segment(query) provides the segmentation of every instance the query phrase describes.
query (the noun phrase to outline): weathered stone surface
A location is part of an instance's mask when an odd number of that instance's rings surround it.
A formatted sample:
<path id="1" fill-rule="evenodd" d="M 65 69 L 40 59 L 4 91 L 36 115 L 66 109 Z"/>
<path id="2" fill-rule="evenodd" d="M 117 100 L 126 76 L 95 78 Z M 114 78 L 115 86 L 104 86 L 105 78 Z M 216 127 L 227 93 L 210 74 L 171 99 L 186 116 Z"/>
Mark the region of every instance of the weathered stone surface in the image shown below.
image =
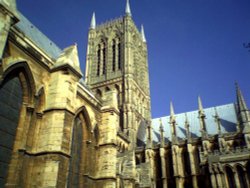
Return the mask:
<path id="1" fill-rule="evenodd" d="M 86 80 L 81 79 L 82 75 L 76 45 L 61 50 L 38 30 L 29 30 L 35 38 L 31 38 L 22 24 L 24 18 L 20 16 L 19 27 L 15 25 L 17 21 L 15 1 L 0 0 L 0 151 L 0 187 L 59 187 L 117 188 L 194 187 L 249 187 L 250 161 L 249 143 L 250 115 L 239 89 L 237 99 L 240 103 L 238 111 L 239 121 L 237 132 L 225 134 L 211 135 L 206 134 L 205 116 L 200 102 L 200 121 L 203 134 L 202 138 L 193 138 L 189 135 L 187 139 L 181 139 L 172 131 L 175 137 L 174 142 L 167 142 L 163 139 L 159 140 L 160 144 L 153 143 L 152 138 L 150 99 L 146 40 L 137 29 L 130 14 L 106 23 L 90 28 L 87 57 Z M 176 126 L 175 121 L 173 113 L 171 125 Z M 40 45 L 49 41 L 48 48 Z M 215 118 L 219 126 L 219 113 Z"/>

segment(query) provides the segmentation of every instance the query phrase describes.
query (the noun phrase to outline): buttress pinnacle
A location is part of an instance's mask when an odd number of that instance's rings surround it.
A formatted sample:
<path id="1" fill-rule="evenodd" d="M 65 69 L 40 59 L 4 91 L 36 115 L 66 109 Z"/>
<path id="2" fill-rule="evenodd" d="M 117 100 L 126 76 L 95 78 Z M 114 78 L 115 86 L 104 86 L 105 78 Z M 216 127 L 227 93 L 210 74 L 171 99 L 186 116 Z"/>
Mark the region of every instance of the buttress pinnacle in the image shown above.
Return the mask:
<path id="1" fill-rule="evenodd" d="M 240 111 L 244 111 L 248 110 L 245 100 L 239 87 L 237 83 L 235 83 L 236 87 L 237 102 L 239 110 Z"/>

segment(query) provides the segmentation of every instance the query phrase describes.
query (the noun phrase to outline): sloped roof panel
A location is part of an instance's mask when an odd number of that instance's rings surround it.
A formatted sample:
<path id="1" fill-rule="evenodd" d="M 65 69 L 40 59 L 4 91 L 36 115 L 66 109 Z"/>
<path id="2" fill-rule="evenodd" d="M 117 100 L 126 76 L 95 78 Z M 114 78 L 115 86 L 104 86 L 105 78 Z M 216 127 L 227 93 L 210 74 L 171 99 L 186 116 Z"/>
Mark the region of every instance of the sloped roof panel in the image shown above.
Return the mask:
<path id="1" fill-rule="evenodd" d="M 221 129 L 222 133 L 232 132 L 236 132 L 236 128 L 237 120 L 235 106 L 234 104 L 228 104 L 226 105 L 225 105 L 214 107 L 204 109 L 204 110 L 206 117 L 205 121 L 207 129 L 207 131 L 209 135 L 213 135 L 218 134 L 217 131 L 217 124 L 214 117 L 215 115 L 215 107 L 217 111 L 221 121 Z M 201 136 L 200 129 L 199 116 L 198 111 L 192 111 L 190 112 L 177 114 L 175 115 L 177 124 L 176 129 L 178 138 L 186 138 L 185 118 L 185 114 L 187 114 L 188 120 L 190 125 L 190 129 L 192 137 L 199 137 Z M 170 116 L 164 116 L 166 117 L 161 117 L 164 129 L 164 133 L 165 139 L 171 140 L 171 131 L 169 123 L 170 119 Z M 159 134 L 160 118 L 156 118 L 152 120 L 153 136 L 153 138 L 155 142 L 159 142 Z"/>
<path id="2" fill-rule="evenodd" d="M 28 38 L 37 45 L 38 49 L 39 48 L 49 56 L 54 59 L 57 59 L 62 52 L 62 50 L 53 42 L 36 27 L 23 15 L 19 12 L 18 11 L 20 21 L 16 24 L 16 27 Z"/>

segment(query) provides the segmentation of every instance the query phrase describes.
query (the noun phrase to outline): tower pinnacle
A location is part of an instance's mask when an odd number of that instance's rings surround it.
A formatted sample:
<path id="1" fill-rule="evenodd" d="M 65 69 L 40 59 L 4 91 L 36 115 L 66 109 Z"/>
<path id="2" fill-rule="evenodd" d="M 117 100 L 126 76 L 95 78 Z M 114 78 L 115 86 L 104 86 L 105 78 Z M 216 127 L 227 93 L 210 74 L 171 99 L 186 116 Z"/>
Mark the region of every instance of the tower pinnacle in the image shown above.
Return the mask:
<path id="1" fill-rule="evenodd" d="M 91 20 L 90 29 L 95 29 L 96 27 L 96 23 L 95 12 L 93 12 L 92 19 Z"/>
<path id="2" fill-rule="evenodd" d="M 146 43 L 146 39 L 144 31 L 144 28 L 142 24 L 141 26 L 141 33 L 142 41 Z"/>
<path id="3" fill-rule="evenodd" d="M 237 100 L 239 111 L 247 111 L 248 110 L 245 100 L 239 87 L 237 83 L 235 83 L 236 87 Z"/>
<path id="4" fill-rule="evenodd" d="M 125 12 L 127 16 L 132 16 L 130 6 L 129 0 L 126 0 L 126 7 Z"/>

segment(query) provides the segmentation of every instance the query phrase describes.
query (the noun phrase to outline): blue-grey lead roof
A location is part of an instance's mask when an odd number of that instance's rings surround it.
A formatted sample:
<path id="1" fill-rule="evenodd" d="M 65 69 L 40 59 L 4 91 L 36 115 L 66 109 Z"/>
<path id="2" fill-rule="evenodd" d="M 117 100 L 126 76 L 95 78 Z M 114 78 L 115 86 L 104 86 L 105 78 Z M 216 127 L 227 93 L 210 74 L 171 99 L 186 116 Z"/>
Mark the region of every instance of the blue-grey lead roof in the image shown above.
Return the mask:
<path id="1" fill-rule="evenodd" d="M 43 51 L 49 56 L 54 59 L 57 59 L 62 52 L 62 50 L 53 42 L 36 27 L 23 15 L 19 12 L 18 13 L 20 21 L 16 24 L 16 26 L 20 31 L 24 33 L 26 37 L 33 41 L 37 46 L 39 48 Z"/>
<path id="2" fill-rule="evenodd" d="M 231 132 L 235 132 L 236 130 L 237 118 L 236 113 L 236 109 L 234 104 L 229 104 L 225 105 L 214 107 L 204 109 L 204 114 L 205 112 L 206 117 L 205 121 L 208 134 L 210 135 L 214 135 L 218 134 L 217 127 L 214 116 L 215 116 L 215 107 L 216 109 L 219 117 L 221 121 L 221 132 L 224 133 Z M 200 137 L 201 135 L 200 131 L 200 127 L 198 115 L 198 111 L 193 111 L 191 112 L 183 113 L 175 115 L 177 126 L 176 124 L 177 137 L 182 138 L 186 138 L 185 118 L 185 114 L 187 114 L 188 122 L 189 120 L 190 130 L 192 137 Z M 170 116 L 164 116 L 166 117 L 156 118 L 152 120 L 153 138 L 154 142 L 159 142 L 160 134 L 159 128 L 160 126 L 160 119 L 162 119 L 162 122 L 164 130 L 164 134 L 165 140 L 171 140 L 171 131 L 169 122 L 170 120 Z"/>

